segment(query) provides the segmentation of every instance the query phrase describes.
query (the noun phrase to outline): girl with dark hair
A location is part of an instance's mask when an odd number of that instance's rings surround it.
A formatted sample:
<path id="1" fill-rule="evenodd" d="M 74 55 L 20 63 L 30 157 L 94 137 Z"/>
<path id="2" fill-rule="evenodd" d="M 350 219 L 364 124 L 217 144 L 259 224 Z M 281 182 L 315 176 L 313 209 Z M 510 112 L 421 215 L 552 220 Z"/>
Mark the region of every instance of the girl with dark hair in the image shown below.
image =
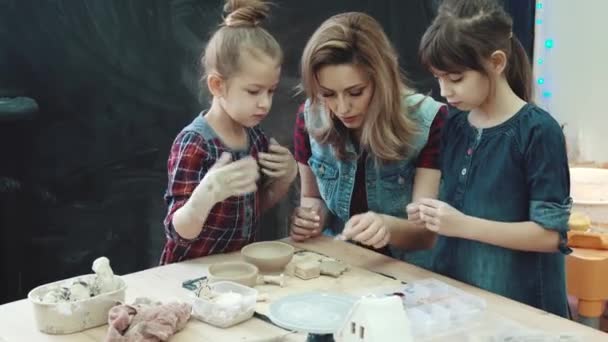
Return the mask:
<path id="1" fill-rule="evenodd" d="M 433 270 L 459 280 L 564 317 L 568 317 L 564 264 L 564 255 L 568 253 L 567 242 L 568 220 L 571 206 L 569 170 L 564 137 L 559 125 L 551 115 L 530 102 L 531 72 L 528 58 L 518 39 L 512 32 L 512 19 L 495 0 L 446 0 L 440 6 L 437 17 L 422 38 L 419 51 L 421 60 L 438 79 L 442 95 L 456 110 L 447 120 L 442 137 L 440 169 L 442 177 L 439 200 L 422 199 L 414 214 L 425 222 L 428 229 L 439 234 L 433 257 Z"/>

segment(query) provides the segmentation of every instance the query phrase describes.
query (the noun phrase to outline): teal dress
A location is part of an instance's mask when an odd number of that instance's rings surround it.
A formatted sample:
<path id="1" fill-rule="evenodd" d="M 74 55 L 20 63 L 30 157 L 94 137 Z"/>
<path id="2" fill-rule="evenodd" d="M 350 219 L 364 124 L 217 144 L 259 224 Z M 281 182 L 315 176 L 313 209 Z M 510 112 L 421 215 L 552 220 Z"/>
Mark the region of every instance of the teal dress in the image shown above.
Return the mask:
<path id="1" fill-rule="evenodd" d="M 510 222 L 534 221 L 545 229 L 558 231 L 561 237 L 559 251 L 551 253 L 523 252 L 465 239 L 440 236 L 433 253 L 433 271 L 563 317 L 569 316 L 566 293 L 564 257 L 570 251 L 567 246 L 568 219 L 571 206 L 569 171 L 564 136 L 559 125 L 547 112 L 532 104 L 526 104 L 511 118 L 502 124 L 489 128 L 477 129 L 468 122 L 468 112 L 457 112 L 450 115 L 444 127 L 441 150 L 441 167 L 442 177 L 439 198 L 467 215 L 495 221 Z"/>

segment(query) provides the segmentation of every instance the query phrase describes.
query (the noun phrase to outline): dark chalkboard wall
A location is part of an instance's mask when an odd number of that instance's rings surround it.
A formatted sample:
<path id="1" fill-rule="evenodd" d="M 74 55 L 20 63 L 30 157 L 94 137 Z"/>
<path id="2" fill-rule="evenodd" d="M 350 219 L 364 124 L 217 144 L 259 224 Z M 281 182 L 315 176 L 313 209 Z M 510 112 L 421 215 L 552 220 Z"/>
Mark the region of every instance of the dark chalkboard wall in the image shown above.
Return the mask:
<path id="1" fill-rule="evenodd" d="M 194 0 L 0 0 L 0 166 L 0 196 L 1 262 L 0 302 L 23 298 L 32 287 L 50 281 L 88 272 L 93 259 L 103 254 L 109 257 L 116 272 L 120 274 L 132 272 L 156 265 L 164 239 L 162 221 L 166 208 L 162 198 L 166 183 L 165 165 L 169 147 L 176 134 L 207 102 L 198 87 L 198 57 L 210 33 L 219 22 L 221 2 Z M 286 58 L 280 86 L 270 117 L 262 124 L 268 133 L 284 144 L 292 145 L 291 134 L 295 111 L 301 99 L 293 97 L 293 88 L 297 83 L 299 58 L 306 40 L 318 25 L 330 15 L 344 11 L 365 11 L 381 21 L 400 53 L 402 65 L 421 91 L 428 92 L 435 86 L 431 77 L 417 65 L 416 49 L 420 36 L 431 21 L 438 1 L 428 0 L 308 0 L 278 0 L 267 26 L 284 47 Z M 285 237 L 287 229 L 287 217 L 298 194 L 295 187 L 288 199 L 263 219 L 262 239 Z M 506 2 L 519 21 L 516 33 L 528 37 L 523 41 L 531 48 L 533 0 Z"/>

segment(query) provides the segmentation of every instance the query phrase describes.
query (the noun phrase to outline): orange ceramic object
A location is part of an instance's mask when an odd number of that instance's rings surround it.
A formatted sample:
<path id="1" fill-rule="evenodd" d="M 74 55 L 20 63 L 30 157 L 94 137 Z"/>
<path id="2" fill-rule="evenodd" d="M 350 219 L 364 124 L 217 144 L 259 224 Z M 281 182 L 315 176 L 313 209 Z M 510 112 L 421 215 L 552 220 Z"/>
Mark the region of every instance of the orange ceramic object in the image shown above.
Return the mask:
<path id="1" fill-rule="evenodd" d="M 603 233 L 591 232 L 573 231 L 568 232 L 568 244 L 570 247 L 574 247 L 592 249 L 608 250 L 608 234 Z"/>
<path id="2" fill-rule="evenodd" d="M 570 220 L 570 230 L 568 234 L 568 244 L 574 251 L 566 257 L 567 294 L 577 297 L 579 301 L 578 308 L 579 315 L 591 318 L 597 318 L 602 315 L 606 300 L 608 300 L 608 234 L 593 231 L 590 226 L 589 221 L 585 216 L 572 213 Z"/>
<path id="3" fill-rule="evenodd" d="M 608 250 L 601 250 L 578 248 L 573 248 L 573 252 L 566 257 L 567 289 L 569 294 L 579 299 L 578 311 L 580 315 L 587 317 L 600 317 L 603 311 L 606 300 L 608 300 Z"/>

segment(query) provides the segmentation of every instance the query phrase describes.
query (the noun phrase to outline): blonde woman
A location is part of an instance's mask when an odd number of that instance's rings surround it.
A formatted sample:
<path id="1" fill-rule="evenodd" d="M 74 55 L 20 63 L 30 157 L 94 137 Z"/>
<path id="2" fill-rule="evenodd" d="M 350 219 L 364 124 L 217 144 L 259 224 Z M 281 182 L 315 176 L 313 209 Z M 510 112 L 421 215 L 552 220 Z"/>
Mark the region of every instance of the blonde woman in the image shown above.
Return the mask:
<path id="1" fill-rule="evenodd" d="M 404 253 L 404 251 L 430 248 L 434 242 L 436 235 L 425 228 L 416 211 L 405 209 L 418 207 L 410 204 L 418 199 L 437 196 L 439 180 L 439 140 L 442 123 L 447 115 L 446 107 L 429 97 L 415 93 L 409 88 L 399 68 L 397 54 L 378 22 L 364 13 L 350 12 L 336 15 L 326 20 L 314 33 L 305 47 L 301 62 L 302 89 L 308 98 L 298 114 L 294 133 L 295 155 L 301 178 L 301 202 L 292 215 L 290 234 L 295 241 L 304 241 L 322 234 L 337 235 L 360 244 L 426 267 L 429 260 L 416 253 Z"/>

